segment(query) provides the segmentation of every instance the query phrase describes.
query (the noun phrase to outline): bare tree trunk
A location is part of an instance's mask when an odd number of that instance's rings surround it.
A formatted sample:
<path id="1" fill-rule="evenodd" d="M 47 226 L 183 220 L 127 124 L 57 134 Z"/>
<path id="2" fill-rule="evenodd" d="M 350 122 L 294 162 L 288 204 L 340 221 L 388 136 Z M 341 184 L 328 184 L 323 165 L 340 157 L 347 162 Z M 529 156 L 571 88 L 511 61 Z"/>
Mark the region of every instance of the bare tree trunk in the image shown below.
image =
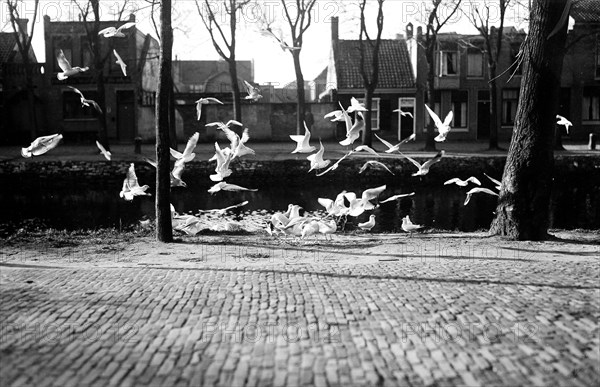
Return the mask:
<path id="1" fill-rule="evenodd" d="M 159 242 L 172 242 L 173 238 L 170 208 L 170 183 L 169 120 L 169 98 L 172 91 L 172 74 L 171 70 L 172 48 L 171 7 L 171 0 L 162 0 L 161 7 L 161 37 L 159 78 L 156 102 L 156 155 L 157 159 L 156 182 L 156 237 Z"/>
<path id="2" fill-rule="evenodd" d="M 108 139 L 108 132 L 106 120 L 106 103 L 105 94 L 106 96 L 104 77 L 104 68 L 105 62 L 102 58 L 100 38 L 98 34 L 95 31 L 100 31 L 100 19 L 99 0 L 90 0 L 94 16 L 94 31 L 91 36 L 92 40 L 91 48 L 93 53 L 96 79 L 96 84 L 98 96 L 98 101 L 95 101 L 100 105 L 102 112 L 99 117 L 98 141 L 108 150 L 110 150 L 110 145 Z"/>
<path id="3" fill-rule="evenodd" d="M 32 141 L 38 137 L 38 126 L 35 99 L 33 79 L 33 70 L 32 65 L 29 60 L 28 55 L 27 57 L 23 57 L 25 70 L 26 80 L 27 95 L 30 112 L 31 127 L 30 130 Z"/>
<path id="4" fill-rule="evenodd" d="M 434 109 L 435 81 L 435 70 L 434 51 L 433 47 L 430 49 L 426 49 L 426 53 L 428 65 L 427 82 L 427 103 L 433 111 Z M 434 139 L 436 137 L 435 130 L 435 125 L 431 117 L 427 126 L 427 131 L 426 142 L 424 150 L 429 151 L 436 151 L 436 143 Z"/>
<path id="5" fill-rule="evenodd" d="M 297 130 L 296 134 L 304 133 L 304 127 L 305 105 L 305 100 L 304 79 L 300 63 L 300 50 L 292 52 L 293 59 L 296 78 L 297 88 Z"/>
<path id="6" fill-rule="evenodd" d="M 489 84 L 490 100 L 490 112 L 489 135 L 489 150 L 495 150 L 500 149 L 498 143 L 498 96 L 496 76 L 496 66 L 493 64 L 489 66 L 490 80 Z"/>
<path id="7" fill-rule="evenodd" d="M 534 2 L 530 15 L 530 31 L 523 49 L 525 63 L 515 126 L 504 172 L 501 190 L 495 218 L 490 228 L 490 233 L 518 240 L 541 240 L 546 238 L 549 225 L 549 205 L 554 161 L 553 152 L 555 129 L 555 118 L 558 108 L 561 75 L 567 29 L 566 25 L 562 26 L 559 33 L 548 39 L 549 34 L 557 24 L 566 4 L 566 0 L 539 0 Z"/>
<path id="8" fill-rule="evenodd" d="M 365 107 L 367 111 L 364 114 L 365 123 L 365 127 L 363 131 L 362 145 L 372 146 L 372 129 L 371 114 L 372 104 L 374 89 L 368 86 L 365 90 Z"/>
<path id="9" fill-rule="evenodd" d="M 169 90 L 169 139 L 170 147 L 178 151 L 177 125 L 176 118 L 176 108 L 175 95 L 173 85 L 173 79 L 171 75 L 170 82 L 171 86 Z"/>
<path id="10" fill-rule="evenodd" d="M 239 122 L 242 122 L 241 92 L 240 91 L 237 74 L 237 67 L 235 57 L 229 61 L 229 70 L 232 87 L 233 105 L 233 111 L 234 119 Z"/>

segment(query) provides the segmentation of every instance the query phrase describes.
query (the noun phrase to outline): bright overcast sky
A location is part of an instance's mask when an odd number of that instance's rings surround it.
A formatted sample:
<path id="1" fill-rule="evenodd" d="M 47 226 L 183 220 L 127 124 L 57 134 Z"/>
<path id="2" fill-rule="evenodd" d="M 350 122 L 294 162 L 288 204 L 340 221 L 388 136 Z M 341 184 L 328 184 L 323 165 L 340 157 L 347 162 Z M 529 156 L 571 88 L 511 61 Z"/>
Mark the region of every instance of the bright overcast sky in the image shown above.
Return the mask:
<path id="1" fill-rule="evenodd" d="M 241 60 L 254 60 L 255 80 L 260 83 L 277 82 L 282 85 L 295 79 L 291 54 L 282 52 L 277 44 L 256 32 L 263 26 L 257 19 L 257 15 L 265 15 L 274 21 L 273 27 L 283 29 L 284 37 L 288 36 L 284 19 L 283 7 L 279 0 L 258 0 L 256 5 L 244 9 L 241 14 L 243 20 L 238 31 L 238 47 L 236 53 L 237 58 Z M 311 80 L 326 66 L 329 57 L 331 25 L 329 21 L 332 16 L 338 16 L 340 20 L 340 39 L 358 39 L 358 9 L 356 2 L 346 1 L 318 0 L 313 13 L 313 22 L 305 36 L 301 58 L 305 80 Z M 202 24 L 194 0 L 173 0 L 174 56 L 181 60 L 215 60 L 220 58 L 212 45 L 209 35 Z M 386 0 L 384 4 L 384 27 L 383 38 L 393 38 L 399 33 L 405 33 L 405 27 L 408 22 L 418 25 L 425 18 L 430 0 Z M 39 13 L 49 15 L 53 21 L 77 20 L 78 16 L 77 8 L 67 0 L 55 1 L 41 0 Z M 129 10 L 135 11 L 139 30 L 155 35 L 149 16 L 148 4 L 143 0 L 130 0 Z M 463 11 L 455 15 L 443 32 L 454 31 L 458 32 L 475 33 Z M 38 14 L 34 35 L 34 49 L 39 62 L 45 61 L 42 18 Z M 102 20 L 115 20 L 114 11 L 124 0 L 101 0 Z M 526 8 L 518 7 L 508 12 L 508 24 L 525 27 L 523 19 L 526 15 Z M 2 0 L 1 15 L 1 27 L 3 31 L 11 31 L 6 3 Z M 22 16 L 32 20 L 33 0 L 25 0 L 21 12 Z M 368 26 L 374 26 L 376 1 L 368 0 L 371 12 L 368 16 Z M 464 5 L 462 10 L 466 11 L 469 3 L 482 4 L 484 0 L 463 0 Z M 211 0 L 216 5 L 219 1 Z M 84 5 L 86 0 L 80 0 Z"/>

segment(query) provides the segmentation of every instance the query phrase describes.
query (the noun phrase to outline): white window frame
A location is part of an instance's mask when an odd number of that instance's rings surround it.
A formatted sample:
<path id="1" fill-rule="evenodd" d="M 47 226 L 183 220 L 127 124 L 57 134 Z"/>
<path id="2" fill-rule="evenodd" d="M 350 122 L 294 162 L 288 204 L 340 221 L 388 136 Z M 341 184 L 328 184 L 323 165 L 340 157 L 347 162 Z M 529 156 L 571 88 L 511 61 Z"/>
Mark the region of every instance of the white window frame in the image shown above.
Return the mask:
<path id="1" fill-rule="evenodd" d="M 460 72 L 459 70 L 460 66 L 459 53 L 456 51 L 448 50 L 440 51 L 439 61 L 439 73 L 440 77 L 455 77 L 459 76 Z M 445 55 L 450 53 L 454 54 L 456 58 L 455 65 L 455 73 L 451 74 L 447 74 L 447 68 L 446 64 Z"/>
<path id="2" fill-rule="evenodd" d="M 413 123 L 412 134 L 416 134 L 416 118 L 415 120 L 416 112 L 416 98 L 412 97 L 399 97 L 398 100 L 398 106 L 402 111 L 402 107 L 412 107 L 413 111 Z M 402 115 L 398 112 L 398 131 L 397 135 L 398 137 L 398 141 L 402 141 L 401 134 L 401 121 Z"/>

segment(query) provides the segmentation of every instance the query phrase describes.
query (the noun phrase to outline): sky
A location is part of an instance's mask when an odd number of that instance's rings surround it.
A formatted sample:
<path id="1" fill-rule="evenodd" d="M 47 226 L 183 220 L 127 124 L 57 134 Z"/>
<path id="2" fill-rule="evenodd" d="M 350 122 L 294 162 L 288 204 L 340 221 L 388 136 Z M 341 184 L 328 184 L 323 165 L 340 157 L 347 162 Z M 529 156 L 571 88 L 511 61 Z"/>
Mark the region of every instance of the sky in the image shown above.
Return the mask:
<path id="1" fill-rule="evenodd" d="M 257 0 L 252 5 L 244 7 L 239 14 L 240 24 L 237 35 L 238 44 L 236 52 L 237 60 L 254 60 L 254 81 L 263 84 L 270 82 L 282 86 L 295 79 L 292 57 L 287 51 L 283 52 L 275 41 L 258 34 L 263 25 L 262 19 L 270 20 L 275 31 L 281 30 L 289 42 L 289 28 L 284 21 L 284 9 L 279 0 Z M 359 27 L 359 11 L 356 1 L 318 0 L 313 10 L 312 24 L 305 35 L 301 58 L 302 69 L 306 80 L 314 79 L 327 65 L 330 53 L 331 17 L 336 16 L 340 19 L 340 39 L 358 39 Z M 173 56 L 180 60 L 215 60 L 220 59 L 200 18 L 195 0 L 173 0 L 173 15 L 174 37 Z M 430 0 L 386 0 L 384 4 L 384 21 L 383 38 L 394 39 L 398 33 L 405 33 L 406 23 L 411 22 L 416 26 L 425 20 Z M 42 15 L 49 15 L 52 21 L 78 20 L 78 8 L 68 0 L 41 0 L 34 33 L 33 45 L 38 61 L 45 62 Z M 486 0 L 464 0 L 460 9 L 441 32 L 477 33 L 466 17 L 470 7 L 481 7 Z M 125 14 L 132 12 L 136 14 L 137 27 L 143 32 L 155 36 L 148 4 L 145 0 L 129 0 Z M 101 0 L 101 20 L 115 20 L 115 12 L 123 5 L 123 0 Z M 527 13 L 526 8 L 519 6 L 509 10 L 506 24 L 526 28 L 523 20 Z M 366 16 L 368 30 L 374 36 L 376 1 L 369 0 Z M 0 9 L 0 28 L 4 31 L 12 31 L 6 4 L 3 0 Z M 20 8 L 21 15 L 31 21 L 33 17 L 34 0 L 24 0 Z M 220 7 L 223 1 L 211 0 L 211 4 Z M 441 15 L 448 15 L 449 8 L 442 8 Z M 495 21 L 497 13 L 491 12 Z"/>

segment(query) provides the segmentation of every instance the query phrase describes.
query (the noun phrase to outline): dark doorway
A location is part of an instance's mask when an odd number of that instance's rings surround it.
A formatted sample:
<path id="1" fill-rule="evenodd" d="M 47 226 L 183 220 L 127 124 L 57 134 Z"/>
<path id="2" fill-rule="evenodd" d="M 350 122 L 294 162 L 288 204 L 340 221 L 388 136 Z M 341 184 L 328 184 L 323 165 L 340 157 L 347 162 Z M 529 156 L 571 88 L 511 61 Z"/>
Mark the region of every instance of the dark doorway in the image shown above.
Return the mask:
<path id="1" fill-rule="evenodd" d="M 134 91 L 117 91 L 117 134 L 119 141 L 133 141 L 135 134 L 135 118 L 134 95 Z"/>

